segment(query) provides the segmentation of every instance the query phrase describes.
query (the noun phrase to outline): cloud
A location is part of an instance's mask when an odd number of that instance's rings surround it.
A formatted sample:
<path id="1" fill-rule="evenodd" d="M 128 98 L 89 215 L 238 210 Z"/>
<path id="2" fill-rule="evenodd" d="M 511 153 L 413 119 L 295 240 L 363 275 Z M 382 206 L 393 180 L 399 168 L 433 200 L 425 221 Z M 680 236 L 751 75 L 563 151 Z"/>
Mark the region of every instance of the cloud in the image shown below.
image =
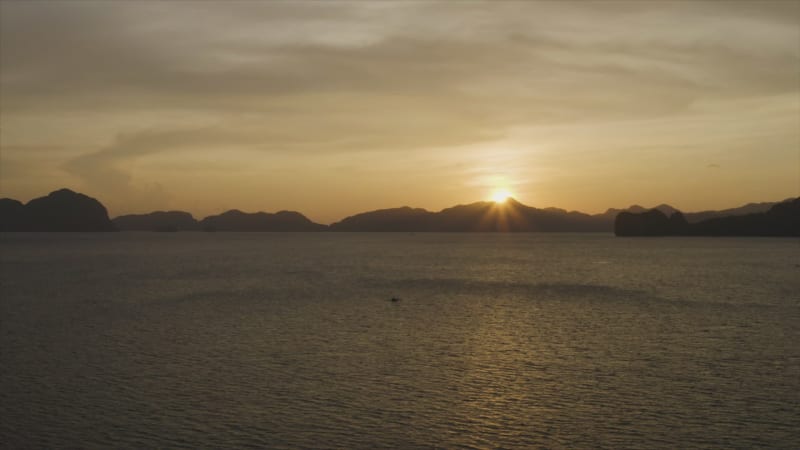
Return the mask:
<path id="1" fill-rule="evenodd" d="M 692 152 L 721 152 L 730 141 L 756 142 L 766 130 L 774 137 L 769 147 L 794 146 L 798 131 L 785 123 L 798 113 L 800 62 L 800 4 L 793 2 L 628 2 L 373 2 L 56 2 L 0 2 L 0 110 L 6 131 L 0 141 L 6 158 L 17 159 L 29 148 L 62 148 L 57 164 L 89 185 L 133 198 L 148 185 L 169 186 L 169 171 L 179 174 L 182 161 L 221 159 L 234 173 L 237 167 L 267 167 L 274 158 L 292 162 L 294 168 L 306 168 L 321 157 L 347 162 L 355 154 L 375 153 L 387 167 L 424 160 L 425 152 L 437 152 L 452 162 L 464 162 L 460 149 L 472 145 L 516 146 L 518 172 L 541 170 L 562 173 L 575 170 L 584 159 L 564 155 L 590 147 L 595 161 L 618 164 L 617 156 L 635 157 L 631 148 L 656 148 L 661 156 L 688 142 Z M 520 161 L 567 165 L 559 169 L 522 166 Z M 166 163 L 162 171 L 151 170 L 160 160 Z"/>
<path id="2" fill-rule="evenodd" d="M 145 132 L 129 135 L 119 135 L 111 145 L 98 151 L 82 155 L 68 161 L 64 166 L 67 171 L 84 179 L 88 184 L 105 189 L 116 191 L 129 189 L 131 176 L 124 168 L 125 164 L 136 160 L 137 158 L 169 149 L 178 149 L 198 139 L 202 139 L 203 133 L 199 130 L 192 130 L 191 132 L 183 131 L 157 132 Z"/>
<path id="3" fill-rule="evenodd" d="M 100 150 L 84 154 L 69 160 L 62 166 L 67 172 L 80 178 L 86 186 L 94 192 L 99 192 L 114 198 L 116 203 L 123 203 L 134 209 L 143 204 L 156 204 L 162 206 L 168 205 L 170 196 L 163 184 L 156 182 L 134 182 L 132 175 L 132 167 L 140 158 L 165 152 L 179 152 L 232 141 L 232 137 L 214 130 L 206 129 L 183 129 L 164 131 L 149 130 L 131 134 L 121 134 L 108 146 Z"/>
<path id="4" fill-rule="evenodd" d="M 784 25 L 772 16 L 747 17 L 705 4 L 703 10 L 714 9 L 718 14 L 713 27 L 696 17 L 699 8 L 641 7 L 626 3 L 626 27 L 618 27 L 613 20 L 600 20 L 572 6 L 556 7 L 547 4 L 479 5 L 417 4 L 415 8 L 393 4 L 380 9 L 360 8 L 353 4 L 315 8 L 280 3 L 224 5 L 202 3 L 150 5 L 34 2 L 30 5 L 5 6 L 2 43 L 4 104 L 6 109 L 51 108 L 205 108 L 219 111 L 268 109 L 271 102 L 293 96 L 306 111 L 314 108 L 313 101 L 303 102 L 309 95 L 352 94 L 375 96 L 376 103 L 389 95 L 417 95 L 429 100 L 421 105 L 451 102 L 456 110 L 463 105 L 516 110 L 516 122 L 522 117 L 548 118 L 551 109 L 567 109 L 580 118 L 596 112 L 585 109 L 603 105 L 613 111 L 634 115 L 648 112 L 653 103 L 676 96 L 686 102 L 709 94 L 747 95 L 795 90 L 798 68 L 797 23 Z M 391 19 L 392 13 L 409 19 L 405 30 Z M 667 22 L 682 22 L 680 30 L 662 26 Z M 143 19 L 156 12 L 160 17 L 153 21 Z M 478 94 L 493 85 L 491 96 Z M 608 19 L 616 18 L 607 12 L 597 12 Z"/>

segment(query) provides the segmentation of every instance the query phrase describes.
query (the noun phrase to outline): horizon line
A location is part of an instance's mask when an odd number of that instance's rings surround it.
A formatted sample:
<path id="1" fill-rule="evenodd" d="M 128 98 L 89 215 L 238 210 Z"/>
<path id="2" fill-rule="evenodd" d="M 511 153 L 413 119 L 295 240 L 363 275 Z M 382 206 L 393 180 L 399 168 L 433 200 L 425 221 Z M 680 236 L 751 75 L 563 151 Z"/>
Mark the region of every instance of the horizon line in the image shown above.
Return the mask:
<path id="1" fill-rule="evenodd" d="M 488 199 L 481 200 L 465 203 L 459 203 L 439 209 L 430 209 L 406 205 L 391 207 L 385 207 L 366 210 L 350 214 L 328 223 L 312 220 L 307 213 L 293 209 L 282 209 L 272 212 L 264 210 L 249 212 L 235 207 L 218 212 L 201 216 L 187 210 L 179 209 L 157 209 L 146 212 L 109 215 L 110 220 L 114 220 L 120 217 L 129 216 L 143 216 L 160 212 L 176 212 L 187 213 L 198 222 L 209 217 L 218 216 L 232 211 L 236 211 L 246 214 L 277 214 L 283 212 L 297 213 L 314 223 L 328 226 L 342 221 L 350 217 L 372 212 L 407 208 L 412 209 L 419 209 L 432 213 L 439 213 L 445 210 L 457 207 L 473 205 L 482 203 L 502 205 L 510 201 L 517 203 L 523 206 L 540 210 L 550 210 L 554 209 L 571 213 L 578 213 L 590 216 L 597 216 L 605 214 L 612 210 L 624 211 L 631 208 L 638 207 L 647 210 L 652 210 L 664 206 L 671 208 L 684 214 L 691 214 L 722 211 L 766 203 L 780 203 L 800 197 L 800 195 L 796 195 L 777 200 L 772 200 L 740 203 L 736 206 L 713 209 L 705 209 L 697 211 L 686 211 L 663 201 L 652 207 L 643 206 L 638 202 L 625 207 L 609 207 L 601 212 L 592 213 L 574 209 L 568 209 L 554 206 L 540 207 L 526 204 L 511 195 L 503 202 L 498 202 Z M 0 199 L 11 199 L 26 204 L 32 200 L 43 197 L 62 190 L 66 190 L 92 198 L 99 202 L 108 210 L 105 204 L 98 198 L 66 187 L 61 187 L 41 196 L 34 197 L 25 202 L 9 197 L 0 197 Z"/>

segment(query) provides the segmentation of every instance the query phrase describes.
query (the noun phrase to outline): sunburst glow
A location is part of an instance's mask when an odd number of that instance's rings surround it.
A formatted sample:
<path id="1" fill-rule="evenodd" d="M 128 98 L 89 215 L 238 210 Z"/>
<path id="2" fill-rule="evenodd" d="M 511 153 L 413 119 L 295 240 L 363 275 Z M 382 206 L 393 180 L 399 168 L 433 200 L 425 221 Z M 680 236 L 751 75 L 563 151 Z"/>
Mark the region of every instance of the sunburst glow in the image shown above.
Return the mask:
<path id="1" fill-rule="evenodd" d="M 497 203 L 504 203 L 511 197 L 511 193 L 507 190 L 503 189 L 499 189 L 494 191 L 491 196 L 491 200 Z"/>

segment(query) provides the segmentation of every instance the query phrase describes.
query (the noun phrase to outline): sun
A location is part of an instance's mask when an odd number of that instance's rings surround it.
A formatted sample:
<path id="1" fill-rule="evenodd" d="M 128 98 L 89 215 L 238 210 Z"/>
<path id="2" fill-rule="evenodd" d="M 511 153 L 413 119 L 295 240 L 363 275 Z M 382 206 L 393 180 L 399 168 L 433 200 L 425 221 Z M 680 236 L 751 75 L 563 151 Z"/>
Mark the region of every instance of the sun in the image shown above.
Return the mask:
<path id="1" fill-rule="evenodd" d="M 511 197 L 511 193 L 507 190 L 503 189 L 498 189 L 493 192 L 491 196 L 491 200 L 496 203 L 500 204 L 504 203 Z"/>

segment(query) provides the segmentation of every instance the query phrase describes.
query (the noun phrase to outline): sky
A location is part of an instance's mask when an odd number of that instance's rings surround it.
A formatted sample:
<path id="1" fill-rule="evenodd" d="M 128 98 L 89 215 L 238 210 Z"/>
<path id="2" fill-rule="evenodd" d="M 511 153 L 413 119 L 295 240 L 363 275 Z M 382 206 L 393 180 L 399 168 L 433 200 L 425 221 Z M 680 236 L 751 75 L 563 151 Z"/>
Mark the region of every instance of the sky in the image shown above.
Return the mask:
<path id="1" fill-rule="evenodd" d="M 488 199 L 501 188 L 526 205 L 599 213 L 611 207 L 668 203 L 685 211 L 726 208 L 759 201 L 774 201 L 800 195 L 800 1 L 479 2 L 213 1 L 4 1 L 0 2 L 0 196 L 26 201 L 65 186 L 99 199 L 112 216 L 178 208 L 202 217 L 235 208 L 245 211 L 298 210 L 316 222 L 329 223 L 358 212 L 405 205 L 433 210 Z"/>

